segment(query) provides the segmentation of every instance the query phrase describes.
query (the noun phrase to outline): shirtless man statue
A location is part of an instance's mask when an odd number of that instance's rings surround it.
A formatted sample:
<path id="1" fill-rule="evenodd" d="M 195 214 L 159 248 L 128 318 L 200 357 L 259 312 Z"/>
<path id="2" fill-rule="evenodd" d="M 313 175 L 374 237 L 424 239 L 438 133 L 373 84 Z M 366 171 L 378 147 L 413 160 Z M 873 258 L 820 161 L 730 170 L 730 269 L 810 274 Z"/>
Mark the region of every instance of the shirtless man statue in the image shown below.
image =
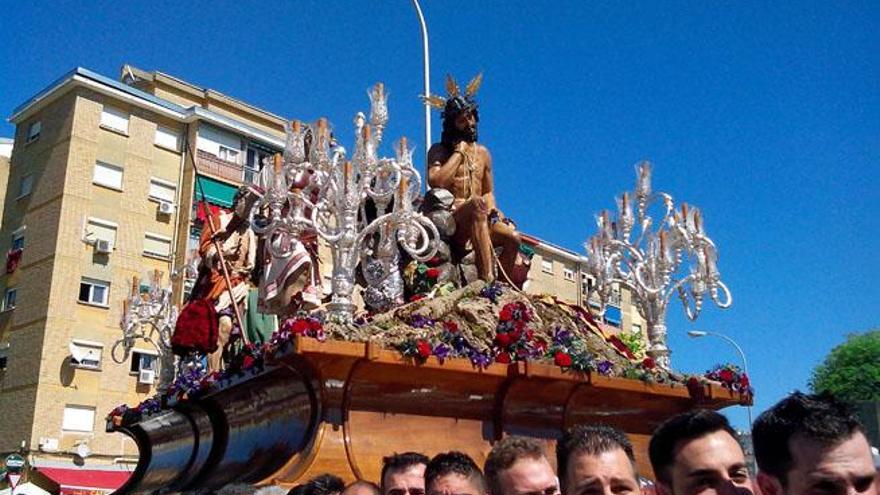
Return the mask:
<path id="1" fill-rule="evenodd" d="M 440 142 L 431 146 L 428 155 L 428 183 L 433 188 L 441 188 L 450 191 L 454 197 L 453 210 L 456 226 L 453 242 L 460 251 L 466 249 L 469 243 L 475 252 L 477 272 L 480 279 L 486 281 L 494 281 L 493 247 L 502 247 L 502 253 L 499 258 L 500 265 L 506 276 L 499 274 L 499 278 L 505 280 L 512 276 L 521 239 L 510 222 L 499 212 L 494 194 L 492 160 L 488 149 L 477 142 L 477 124 L 479 120 L 477 104 L 473 97 L 478 89 L 481 79 L 479 74 L 468 85 L 464 94 L 460 94 L 457 83 L 448 75 L 447 88 L 448 98 L 430 96 L 425 99 L 431 105 L 442 109 L 443 128 Z"/>

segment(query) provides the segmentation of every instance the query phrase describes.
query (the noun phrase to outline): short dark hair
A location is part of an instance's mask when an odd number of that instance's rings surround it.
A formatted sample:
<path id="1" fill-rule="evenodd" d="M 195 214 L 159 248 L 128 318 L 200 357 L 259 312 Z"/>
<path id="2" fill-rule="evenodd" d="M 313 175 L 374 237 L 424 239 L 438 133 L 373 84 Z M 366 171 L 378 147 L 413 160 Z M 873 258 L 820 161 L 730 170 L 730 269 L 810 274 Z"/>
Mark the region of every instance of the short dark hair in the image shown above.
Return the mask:
<path id="1" fill-rule="evenodd" d="M 343 492 L 348 489 L 357 486 L 362 486 L 367 488 L 375 495 L 381 495 L 381 491 L 379 486 L 372 482 L 367 480 L 357 480 L 345 486 Z"/>
<path id="2" fill-rule="evenodd" d="M 659 481 L 671 485 L 671 475 L 670 468 L 674 462 L 676 454 L 676 448 L 681 442 L 693 440 L 718 431 L 724 431 L 731 435 L 738 442 L 739 438 L 737 433 L 732 427 L 726 417 L 715 411 L 703 409 L 696 409 L 673 416 L 660 425 L 654 432 L 649 445 L 649 456 L 655 475 Z"/>
<path id="3" fill-rule="evenodd" d="M 392 472 L 404 471 L 410 467 L 421 464 L 427 465 L 430 460 L 426 455 L 416 452 L 405 452 L 400 454 L 396 453 L 392 455 L 383 457 L 383 463 L 380 476 L 380 483 L 382 494 L 385 490 L 385 477 L 387 473 Z"/>
<path id="4" fill-rule="evenodd" d="M 578 425 L 565 432 L 556 445 L 557 471 L 561 484 L 565 486 L 568 469 L 568 464 L 571 458 L 580 454 L 598 455 L 618 448 L 623 450 L 633 466 L 634 473 L 637 477 L 634 454 L 632 445 L 625 433 L 613 427 L 605 425 Z"/>
<path id="5" fill-rule="evenodd" d="M 441 477 L 451 474 L 458 474 L 466 477 L 470 480 L 484 493 L 486 489 L 486 484 L 482 472 L 472 458 L 462 452 L 454 451 L 439 454 L 432 458 L 427 465 L 425 473 L 425 487 L 427 492 L 431 484 Z"/>
<path id="6" fill-rule="evenodd" d="M 484 464 L 484 475 L 491 494 L 499 495 L 503 492 L 499 482 L 500 473 L 509 468 L 517 461 L 524 458 L 531 459 L 541 459 L 546 457 L 543 447 L 537 440 L 531 438 L 518 436 L 507 436 L 494 445 Z"/>
<path id="7" fill-rule="evenodd" d="M 330 474 L 322 474 L 312 478 L 308 481 L 291 489 L 287 494 L 306 495 L 331 495 L 335 493 L 341 493 L 345 487 L 344 481 L 340 477 Z"/>
<path id="8" fill-rule="evenodd" d="M 796 391 L 759 415 L 754 424 L 752 438 L 756 460 L 760 470 L 777 478 L 785 485 L 787 472 L 792 468 L 792 457 L 789 443 L 793 436 L 798 435 L 824 446 L 831 446 L 850 438 L 857 432 L 864 432 L 864 428 L 849 406 L 828 394 L 815 394 L 809 395 Z"/>

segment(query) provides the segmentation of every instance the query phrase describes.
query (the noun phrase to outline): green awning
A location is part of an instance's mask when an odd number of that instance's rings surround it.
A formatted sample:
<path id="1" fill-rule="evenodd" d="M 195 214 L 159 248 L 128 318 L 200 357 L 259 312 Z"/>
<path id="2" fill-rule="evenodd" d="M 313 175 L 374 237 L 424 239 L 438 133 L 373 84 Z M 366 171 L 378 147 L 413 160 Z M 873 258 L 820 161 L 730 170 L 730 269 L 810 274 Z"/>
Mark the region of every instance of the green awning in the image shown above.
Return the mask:
<path id="1" fill-rule="evenodd" d="M 210 203 L 226 208 L 231 208 L 233 204 L 233 200 L 237 189 L 236 187 L 208 177 L 198 176 L 198 180 L 194 193 L 195 201 L 201 201 L 205 199 Z"/>

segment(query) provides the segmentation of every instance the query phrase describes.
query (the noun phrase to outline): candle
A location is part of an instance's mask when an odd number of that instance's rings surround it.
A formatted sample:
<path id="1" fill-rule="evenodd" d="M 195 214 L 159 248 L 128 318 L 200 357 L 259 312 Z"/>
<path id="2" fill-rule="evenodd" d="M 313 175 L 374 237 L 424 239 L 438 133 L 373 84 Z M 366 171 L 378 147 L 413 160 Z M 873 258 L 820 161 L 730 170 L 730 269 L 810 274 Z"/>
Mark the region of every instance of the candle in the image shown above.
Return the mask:
<path id="1" fill-rule="evenodd" d="M 362 134 L 363 136 L 364 142 L 369 142 L 371 137 L 371 128 L 369 124 L 368 124 L 364 126 Z"/>
<path id="2" fill-rule="evenodd" d="M 292 131 L 297 134 L 300 132 L 301 128 L 301 122 L 298 120 L 292 120 L 291 123 Z"/>
<path id="3" fill-rule="evenodd" d="M 701 214 L 699 210 L 698 209 L 694 209 L 694 220 L 697 232 L 701 234 L 703 233 L 703 226 L 701 218 Z"/>
<path id="4" fill-rule="evenodd" d="M 273 167 L 276 177 L 280 174 L 282 167 L 282 155 L 279 153 L 275 153 L 273 157 Z"/>
<path id="5" fill-rule="evenodd" d="M 139 279 L 137 276 L 133 276 L 132 279 L 132 290 L 131 295 L 134 296 L 138 294 L 139 288 Z"/>
<path id="6" fill-rule="evenodd" d="M 401 199 L 405 201 L 406 197 L 406 194 L 409 186 L 409 182 L 407 177 L 401 177 L 399 185 L 399 192 Z"/>
<path id="7" fill-rule="evenodd" d="M 383 98 L 384 94 L 384 84 L 381 82 L 377 82 L 375 86 L 375 92 L 378 98 Z"/>
<path id="8" fill-rule="evenodd" d="M 352 167 L 352 163 L 349 161 L 345 161 L 344 166 L 344 189 L 347 194 L 349 182 L 353 171 Z"/>
<path id="9" fill-rule="evenodd" d="M 401 156 L 405 156 L 405 155 L 407 151 L 407 139 L 405 136 L 400 138 L 400 152 Z"/>

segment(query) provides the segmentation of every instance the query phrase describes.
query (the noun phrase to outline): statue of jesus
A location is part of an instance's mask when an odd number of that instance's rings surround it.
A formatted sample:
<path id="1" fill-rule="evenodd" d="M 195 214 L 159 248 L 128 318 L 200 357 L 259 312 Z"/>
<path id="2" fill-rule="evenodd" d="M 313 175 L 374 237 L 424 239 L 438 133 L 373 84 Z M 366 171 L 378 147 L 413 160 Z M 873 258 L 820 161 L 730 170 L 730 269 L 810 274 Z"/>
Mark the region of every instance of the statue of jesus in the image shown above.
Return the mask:
<path id="1" fill-rule="evenodd" d="M 447 80 L 448 97 L 444 103 L 441 97 L 431 96 L 425 99 L 434 106 L 443 106 L 443 127 L 440 142 L 432 145 L 428 153 L 428 183 L 433 188 L 441 188 L 450 191 L 454 197 L 453 210 L 456 226 L 453 242 L 460 251 L 472 247 L 475 253 L 477 271 L 480 280 L 491 281 L 496 279 L 493 268 L 493 247 L 502 247 L 499 263 L 507 279 L 511 278 L 521 239 L 510 221 L 505 218 L 498 208 L 494 193 L 492 158 L 487 148 L 477 142 L 478 106 L 473 98 L 482 77 L 478 75 L 468 86 L 465 94 L 460 94 L 456 82 L 449 76 Z"/>

